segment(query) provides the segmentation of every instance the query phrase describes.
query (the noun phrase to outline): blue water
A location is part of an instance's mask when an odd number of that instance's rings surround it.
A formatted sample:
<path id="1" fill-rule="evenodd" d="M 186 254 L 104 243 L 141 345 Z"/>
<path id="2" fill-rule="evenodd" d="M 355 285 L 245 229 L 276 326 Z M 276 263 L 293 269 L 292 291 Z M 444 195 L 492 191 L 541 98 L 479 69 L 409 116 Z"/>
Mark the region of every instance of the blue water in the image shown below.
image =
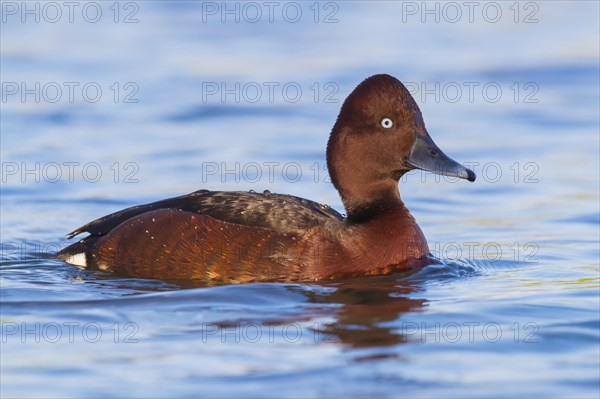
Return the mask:
<path id="1" fill-rule="evenodd" d="M 0 361 L 1 397 L 598 397 L 600 380 L 599 55 L 599 4 L 591 1 L 516 2 L 449 3 L 427 2 L 302 2 L 247 3 L 243 2 L 77 2 L 71 17 L 64 3 L 1 2 L 1 92 Z M 128 278 L 77 269 L 46 257 L 68 243 L 65 234 L 90 220 L 125 207 L 200 189 L 286 192 L 326 203 L 343 212 L 341 201 L 328 180 L 324 162 L 325 143 L 343 99 L 363 78 L 383 71 L 403 80 L 421 107 L 430 135 L 447 154 L 473 168 L 479 177 L 474 184 L 414 171 L 399 183 L 403 199 L 423 229 L 436 262 L 417 272 L 320 284 L 254 284 L 216 287 Z"/>

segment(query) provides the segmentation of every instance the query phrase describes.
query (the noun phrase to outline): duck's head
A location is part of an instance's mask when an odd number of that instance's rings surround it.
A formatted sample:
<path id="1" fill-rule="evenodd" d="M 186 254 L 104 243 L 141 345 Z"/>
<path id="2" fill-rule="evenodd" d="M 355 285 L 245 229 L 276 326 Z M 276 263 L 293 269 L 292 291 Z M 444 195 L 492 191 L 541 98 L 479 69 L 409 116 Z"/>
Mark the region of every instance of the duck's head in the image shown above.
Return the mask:
<path id="1" fill-rule="evenodd" d="M 350 219 L 357 219 L 364 210 L 384 207 L 386 203 L 399 201 L 398 181 L 403 174 L 414 169 L 420 169 L 443 175 L 456 177 L 474 181 L 476 177 L 474 172 L 445 155 L 428 134 L 419 108 L 405 86 L 397 79 L 389 75 L 382 74 L 369 77 L 357 86 L 344 102 L 329 139 L 327 150 L 327 161 L 330 175 L 333 183 L 340 193 Z"/>

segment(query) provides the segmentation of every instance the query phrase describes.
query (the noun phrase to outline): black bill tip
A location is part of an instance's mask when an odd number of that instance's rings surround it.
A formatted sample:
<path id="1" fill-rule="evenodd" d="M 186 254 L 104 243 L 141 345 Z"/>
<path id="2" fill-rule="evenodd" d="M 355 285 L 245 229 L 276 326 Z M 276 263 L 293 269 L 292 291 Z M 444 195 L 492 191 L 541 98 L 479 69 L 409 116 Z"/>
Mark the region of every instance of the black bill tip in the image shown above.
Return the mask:
<path id="1" fill-rule="evenodd" d="M 467 173 L 467 180 L 471 182 L 474 182 L 476 179 L 476 175 L 472 170 L 468 169 L 466 169 Z"/>

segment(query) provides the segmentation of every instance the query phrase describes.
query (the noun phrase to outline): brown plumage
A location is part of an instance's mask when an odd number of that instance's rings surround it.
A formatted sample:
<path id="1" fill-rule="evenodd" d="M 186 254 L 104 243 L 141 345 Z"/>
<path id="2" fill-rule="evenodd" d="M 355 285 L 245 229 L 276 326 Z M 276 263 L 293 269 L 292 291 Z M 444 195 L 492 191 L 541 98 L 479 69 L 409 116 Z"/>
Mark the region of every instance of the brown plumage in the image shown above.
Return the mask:
<path id="1" fill-rule="evenodd" d="M 90 222 L 69 234 L 69 239 L 85 231 L 91 235 L 59 252 L 58 257 L 68 262 L 92 269 L 106 270 L 133 277 L 168 279 L 198 279 L 234 283 L 257 281 L 310 281 L 389 273 L 419 264 L 428 253 L 426 239 L 400 198 L 398 182 L 402 175 L 412 169 L 418 168 L 474 181 L 474 173 L 450 159 L 433 143 L 426 130 L 418 107 L 402 83 L 388 75 L 376 75 L 362 82 L 345 101 L 332 131 L 327 147 L 327 161 L 333 184 L 339 191 L 348 214 L 346 218 L 326 205 L 289 195 L 247 192 L 214 192 L 202 190 L 186 195 L 126 209 Z"/>

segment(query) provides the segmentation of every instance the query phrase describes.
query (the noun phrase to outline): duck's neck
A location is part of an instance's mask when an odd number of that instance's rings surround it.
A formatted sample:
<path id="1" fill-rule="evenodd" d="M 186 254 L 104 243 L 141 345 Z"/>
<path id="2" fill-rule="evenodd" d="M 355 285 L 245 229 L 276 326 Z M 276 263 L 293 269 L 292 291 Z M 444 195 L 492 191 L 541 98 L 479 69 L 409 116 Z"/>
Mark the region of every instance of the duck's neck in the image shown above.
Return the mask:
<path id="1" fill-rule="evenodd" d="M 346 228 L 342 230 L 344 234 L 339 240 L 345 252 L 355 262 L 346 268 L 350 271 L 360 273 L 389 273 L 394 270 L 403 270 L 411 262 L 426 256 L 429 251 L 426 238 L 413 217 L 400 199 L 397 185 L 394 191 L 379 192 L 388 194 L 379 197 L 375 200 L 354 204 L 346 199 L 345 203 L 348 213 Z"/>
<path id="2" fill-rule="evenodd" d="M 331 181 L 340 194 L 347 213 L 347 221 L 353 223 L 363 223 L 375 218 L 379 215 L 397 212 L 407 212 L 401 200 L 398 185 L 402 172 L 388 173 L 382 165 L 387 163 L 374 156 L 364 156 L 365 149 L 346 132 L 342 122 L 338 119 L 328 142 L 327 149 L 327 164 Z"/>
<path id="3" fill-rule="evenodd" d="M 392 180 L 356 186 L 351 190 L 341 188 L 340 191 L 345 208 L 347 212 L 347 220 L 351 223 L 364 223 L 376 218 L 382 214 L 390 214 L 399 212 L 403 213 L 407 211 L 400 198 L 400 194 L 398 188 L 397 183 Z"/>

